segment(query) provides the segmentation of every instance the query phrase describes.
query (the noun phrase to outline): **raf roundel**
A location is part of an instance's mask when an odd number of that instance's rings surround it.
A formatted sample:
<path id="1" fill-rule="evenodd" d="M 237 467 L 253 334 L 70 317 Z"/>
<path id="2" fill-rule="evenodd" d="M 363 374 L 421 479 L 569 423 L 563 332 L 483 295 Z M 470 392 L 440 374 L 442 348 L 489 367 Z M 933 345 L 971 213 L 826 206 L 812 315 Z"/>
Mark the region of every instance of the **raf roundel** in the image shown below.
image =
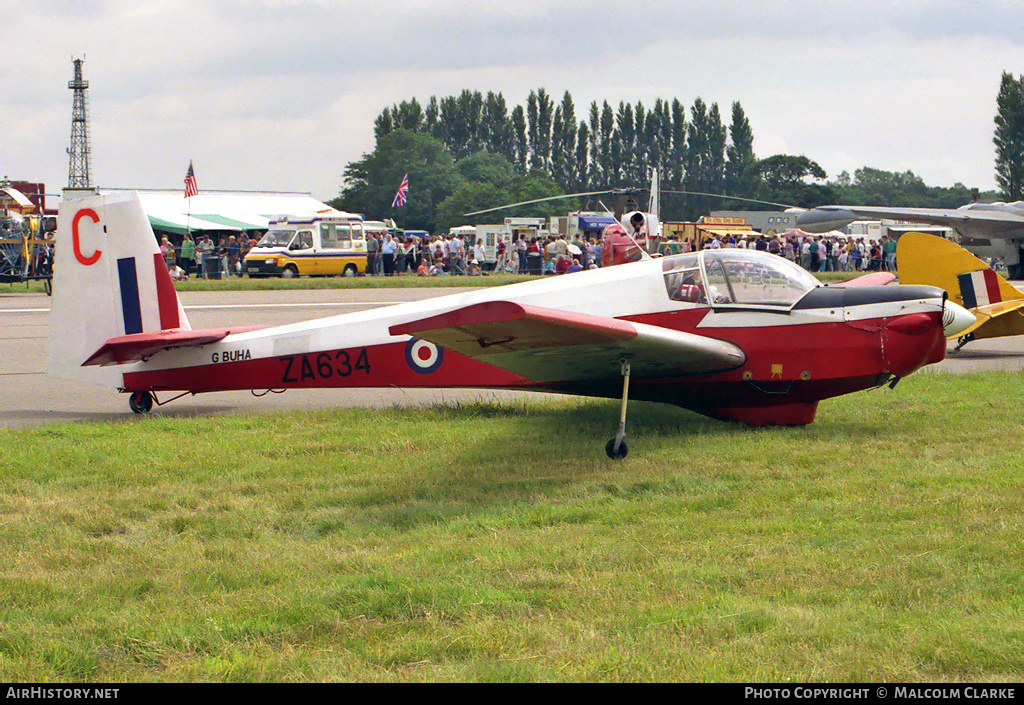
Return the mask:
<path id="1" fill-rule="evenodd" d="M 443 358 L 443 349 L 430 342 L 416 338 L 411 338 L 405 349 L 405 355 L 407 363 L 411 369 L 421 374 L 429 374 L 435 372 L 441 365 Z"/>

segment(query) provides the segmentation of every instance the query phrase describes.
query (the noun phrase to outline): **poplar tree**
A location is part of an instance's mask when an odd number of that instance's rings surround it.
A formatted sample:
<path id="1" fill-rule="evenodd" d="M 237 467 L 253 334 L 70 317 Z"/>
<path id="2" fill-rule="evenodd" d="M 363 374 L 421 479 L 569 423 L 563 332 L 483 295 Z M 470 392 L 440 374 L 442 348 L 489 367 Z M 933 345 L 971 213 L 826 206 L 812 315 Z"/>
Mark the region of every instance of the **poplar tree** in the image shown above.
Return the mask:
<path id="1" fill-rule="evenodd" d="M 571 189 L 573 191 L 585 191 L 590 189 L 591 181 L 591 164 L 590 153 L 591 139 L 587 122 L 581 120 L 578 127 L 575 158 L 576 166 L 576 180 Z"/>
<path id="2" fill-rule="evenodd" d="M 687 127 L 686 108 L 679 99 L 674 99 L 670 107 L 669 126 L 671 147 L 666 158 L 666 166 L 661 177 L 662 190 L 667 191 L 682 189 L 685 170 L 685 162 L 687 158 L 686 135 Z M 685 209 L 686 200 L 684 196 L 677 194 L 664 193 L 661 200 L 663 220 L 676 219 L 681 219 Z"/>
<path id="3" fill-rule="evenodd" d="M 500 93 L 488 92 L 483 107 L 483 123 L 485 148 L 490 152 L 504 156 L 510 162 L 515 163 L 514 154 L 512 124 L 508 114 L 507 105 L 504 96 Z"/>
<path id="4" fill-rule="evenodd" d="M 550 174 L 555 181 L 566 188 L 575 183 L 578 170 L 576 162 L 576 151 L 577 127 L 574 104 L 570 93 L 566 91 L 560 105 L 556 107 L 552 133 L 552 154 Z"/>
<path id="5" fill-rule="evenodd" d="M 554 106 L 544 87 L 530 92 L 527 102 L 527 124 L 530 155 L 530 166 L 550 173 L 551 163 L 551 141 Z"/>
<path id="6" fill-rule="evenodd" d="M 1024 74 L 1016 79 L 1010 72 L 1003 72 L 997 102 L 996 126 L 994 140 L 996 148 L 996 181 L 1006 199 L 1010 201 L 1021 200 L 1024 196 Z"/>
<path id="7" fill-rule="evenodd" d="M 740 103 L 736 101 L 732 107 L 732 121 L 729 129 L 730 142 L 726 150 L 727 159 L 725 167 L 725 190 L 728 195 L 756 198 L 758 194 L 759 176 L 757 168 L 757 160 L 753 150 L 753 133 Z"/>
<path id="8" fill-rule="evenodd" d="M 612 108 L 608 102 L 604 100 L 600 116 L 599 129 L 599 160 L 601 177 L 600 186 L 604 188 L 609 188 L 619 180 L 619 175 L 616 157 L 615 122 L 615 116 Z"/>
<path id="9" fill-rule="evenodd" d="M 720 193 L 724 176 L 724 152 L 726 139 L 725 128 L 722 124 L 717 104 L 713 104 L 709 110 L 702 99 L 697 98 L 691 109 L 691 119 L 687 129 L 685 168 L 683 183 L 685 190 L 703 194 Z M 691 219 L 708 213 L 716 199 L 706 195 L 699 195 L 695 193 L 687 197 L 687 216 Z"/>
<path id="10" fill-rule="evenodd" d="M 514 108 L 511 114 L 512 138 L 513 152 L 514 158 L 511 160 L 520 174 L 525 174 L 527 170 L 529 152 L 529 148 L 527 128 L 527 120 L 523 106 L 519 105 Z"/>

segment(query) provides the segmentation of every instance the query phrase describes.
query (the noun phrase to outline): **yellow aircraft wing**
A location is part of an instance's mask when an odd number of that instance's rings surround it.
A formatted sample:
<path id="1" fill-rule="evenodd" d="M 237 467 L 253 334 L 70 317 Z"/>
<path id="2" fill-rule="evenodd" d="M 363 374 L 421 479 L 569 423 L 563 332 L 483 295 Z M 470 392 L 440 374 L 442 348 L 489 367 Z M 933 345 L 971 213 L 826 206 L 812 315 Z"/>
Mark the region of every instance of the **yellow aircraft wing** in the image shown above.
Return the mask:
<path id="1" fill-rule="evenodd" d="M 972 335 L 974 339 L 979 339 L 1018 335 L 1024 334 L 1024 298 L 1014 301 L 998 303 L 971 309 L 976 318 L 975 324 L 960 333 L 958 337 Z"/>

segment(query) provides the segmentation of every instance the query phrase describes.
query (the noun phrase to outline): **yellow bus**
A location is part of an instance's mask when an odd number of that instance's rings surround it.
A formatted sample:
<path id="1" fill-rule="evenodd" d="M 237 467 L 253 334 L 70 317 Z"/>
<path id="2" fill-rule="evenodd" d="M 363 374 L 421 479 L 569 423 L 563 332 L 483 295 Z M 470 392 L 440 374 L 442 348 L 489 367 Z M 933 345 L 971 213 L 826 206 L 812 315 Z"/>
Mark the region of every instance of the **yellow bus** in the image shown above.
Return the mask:
<path id="1" fill-rule="evenodd" d="M 359 216 L 339 212 L 328 215 L 309 217 L 287 216 L 271 220 L 266 235 L 246 254 L 241 271 L 251 277 L 280 276 L 288 278 L 302 276 L 353 276 L 367 271 L 366 234 L 370 228 Z"/>

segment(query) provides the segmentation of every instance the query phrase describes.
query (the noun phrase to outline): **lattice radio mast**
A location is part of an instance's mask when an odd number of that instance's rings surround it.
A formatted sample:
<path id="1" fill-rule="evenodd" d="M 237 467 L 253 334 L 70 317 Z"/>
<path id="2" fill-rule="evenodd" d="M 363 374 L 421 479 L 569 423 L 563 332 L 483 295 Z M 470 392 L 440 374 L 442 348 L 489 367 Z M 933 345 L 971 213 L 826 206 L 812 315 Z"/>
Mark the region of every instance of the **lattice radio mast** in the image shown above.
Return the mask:
<path id="1" fill-rule="evenodd" d="M 69 162 L 68 189 L 82 188 L 86 189 L 90 188 L 90 149 L 88 137 L 87 106 L 87 100 L 86 91 L 88 87 L 88 81 L 82 79 L 82 65 L 85 59 L 73 59 L 74 71 L 74 79 L 68 83 L 68 88 L 74 91 L 70 146 L 68 150 Z"/>

